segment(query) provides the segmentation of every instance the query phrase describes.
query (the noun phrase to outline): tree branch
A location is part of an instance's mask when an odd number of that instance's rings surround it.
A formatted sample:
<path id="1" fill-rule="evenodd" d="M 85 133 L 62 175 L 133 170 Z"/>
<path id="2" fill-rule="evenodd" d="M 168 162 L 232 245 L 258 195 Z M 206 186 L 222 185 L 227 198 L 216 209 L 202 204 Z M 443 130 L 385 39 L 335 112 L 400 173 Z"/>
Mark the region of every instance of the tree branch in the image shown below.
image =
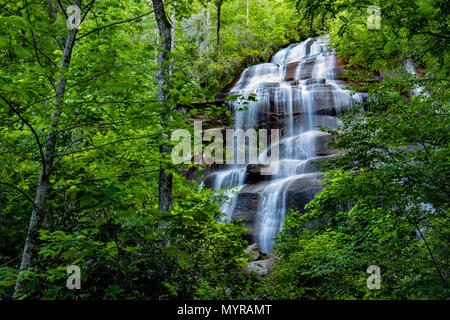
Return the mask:
<path id="1" fill-rule="evenodd" d="M 34 204 L 34 200 L 26 193 L 21 189 L 11 184 L 4 182 L 0 181 L 0 184 L 3 185 L 7 186 L 19 192 L 26 197 L 27 201 L 28 200 Z"/>
<path id="2" fill-rule="evenodd" d="M 125 20 L 120 21 L 107 25 L 96 28 L 86 33 L 79 36 L 76 40 L 77 41 L 97 31 L 113 26 L 120 24 L 125 23 L 131 22 L 138 19 L 151 14 L 152 12 L 153 14 L 153 10 L 139 16 Z"/>
<path id="3" fill-rule="evenodd" d="M 57 0 L 58 3 L 60 8 L 64 15 L 67 20 L 68 18 L 67 14 L 65 10 L 65 9 L 61 3 L 60 0 Z"/>
<path id="4" fill-rule="evenodd" d="M 82 23 L 85 19 L 87 16 L 87 15 L 91 9 L 91 8 L 93 5 L 95 1 L 96 0 L 92 0 L 88 5 L 85 13 L 82 18 L 80 23 Z"/>
<path id="5" fill-rule="evenodd" d="M 417 32 L 417 34 L 423 34 L 430 35 L 434 37 L 436 37 L 442 39 L 450 39 L 450 36 L 438 34 L 434 33 L 430 31 L 424 31 L 422 32 Z"/>
<path id="6" fill-rule="evenodd" d="M 14 108 L 13 104 L 2 95 L 0 95 L 0 98 L 4 101 L 22 121 L 24 123 L 29 127 L 33 134 L 38 145 L 42 163 L 44 173 L 46 172 L 45 157 L 44 158 L 43 148 L 38 135 L 37 133 L 31 124 Z"/>

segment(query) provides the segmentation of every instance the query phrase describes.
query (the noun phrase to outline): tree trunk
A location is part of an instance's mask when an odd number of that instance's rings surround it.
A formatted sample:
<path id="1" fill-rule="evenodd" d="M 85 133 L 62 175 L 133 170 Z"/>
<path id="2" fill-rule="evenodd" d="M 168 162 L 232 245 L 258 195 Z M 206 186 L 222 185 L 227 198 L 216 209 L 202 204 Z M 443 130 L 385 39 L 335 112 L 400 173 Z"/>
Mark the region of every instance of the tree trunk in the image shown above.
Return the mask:
<path id="1" fill-rule="evenodd" d="M 210 7 L 208 2 L 208 5 L 206 13 L 206 29 L 205 34 L 206 32 L 206 37 L 204 37 L 208 40 L 209 40 L 210 26 Z"/>
<path id="2" fill-rule="evenodd" d="M 171 30 L 171 47 L 170 52 L 172 53 L 174 52 L 175 42 L 176 21 L 176 14 L 175 9 L 174 7 L 171 16 L 171 21 L 172 25 Z M 176 5 L 176 2 L 174 2 L 174 5 Z M 172 71 L 171 69 L 170 71 Z"/>
<path id="3" fill-rule="evenodd" d="M 211 28 L 210 23 L 210 3 L 208 2 L 207 4 L 205 22 L 205 30 L 203 42 L 206 44 L 206 50 L 208 50 L 211 48 L 210 45 L 210 32 Z"/>
<path id="4" fill-rule="evenodd" d="M 34 260 L 38 243 L 38 231 L 41 225 L 43 219 L 45 203 L 55 155 L 55 150 L 57 139 L 57 128 L 61 113 L 61 107 L 64 98 L 67 80 L 65 74 L 61 73 L 57 83 L 56 96 L 54 103 L 55 109 L 52 115 L 52 124 L 49 131 L 45 145 L 45 153 L 36 190 L 36 194 L 25 243 L 18 275 L 14 291 L 14 295 L 25 292 L 25 286 L 26 282 L 23 278 L 23 272 L 30 269 L 34 264 Z M 65 69 L 69 68 L 73 49 L 78 29 L 72 29 L 66 40 L 63 56 L 61 63 L 61 67 Z M 81 0 L 77 0 L 75 4 L 81 7 Z"/>
<path id="5" fill-rule="evenodd" d="M 217 52 L 219 56 L 220 54 L 220 30 L 221 24 L 220 20 L 221 16 L 221 7 L 223 3 L 223 0 L 219 0 L 217 3 Z"/>
<path id="6" fill-rule="evenodd" d="M 247 18 L 246 23 L 248 26 L 249 20 L 249 0 L 247 0 Z"/>
<path id="7" fill-rule="evenodd" d="M 172 68 L 168 54 L 171 50 L 172 42 L 172 28 L 165 11 L 163 0 L 152 0 L 156 20 L 158 25 L 159 35 L 161 39 L 160 44 L 160 51 L 158 55 L 158 60 L 159 68 L 157 73 L 158 87 L 158 99 L 161 103 L 161 124 L 163 125 L 168 122 L 170 117 L 169 113 L 163 105 L 164 101 L 167 99 L 170 87 L 169 78 Z M 172 200 L 172 174 L 167 174 L 162 163 L 159 173 L 159 189 L 158 210 L 166 212 L 170 211 Z M 170 149 L 168 145 L 164 143 L 160 145 L 160 152 L 163 156 L 170 153 Z M 161 141 L 167 140 L 169 136 L 169 132 L 162 132 Z"/>

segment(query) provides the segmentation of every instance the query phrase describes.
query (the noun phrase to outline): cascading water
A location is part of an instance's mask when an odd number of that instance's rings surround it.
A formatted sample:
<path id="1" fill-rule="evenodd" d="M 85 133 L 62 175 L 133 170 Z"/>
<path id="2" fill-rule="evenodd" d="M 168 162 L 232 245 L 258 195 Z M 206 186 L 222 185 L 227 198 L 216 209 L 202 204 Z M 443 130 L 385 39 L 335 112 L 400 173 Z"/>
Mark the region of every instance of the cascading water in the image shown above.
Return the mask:
<path id="1" fill-rule="evenodd" d="M 327 37 L 309 39 L 281 50 L 274 55 L 270 63 L 259 64 L 246 69 L 228 94 L 246 96 L 255 95 L 256 101 L 246 101 L 247 108 L 241 111 L 235 111 L 243 106 L 243 102 L 230 102 L 229 106 L 234 112 L 234 129 L 282 129 L 282 137 L 277 143 L 280 151 L 278 163 L 279 171 L 266 179 L 246 183 L 247 165 L 229 165 L 231 168 L 211 173 L 207 178 L 211 188 L 221 188 L 236 185 L 234 192 L 228 191 L 232 198 L 230 202 L 221 207 L 227 214 L 227 222 L 232 218 L 244 218 L 252 240 L 258 243 L 264 252 L 270 253 L 277 233 L 281 230 L 284 217 L 288 209 L 297 207 L 300 211 L 320 188 L 317 184 L 319 175 L 317 166 L 312 161 L 325 159 L 334 153 L 326 147 L 327 135 L 317 129 L 321 126 L 336 127 L 338 123 L 336 116 L 362 98 L 360 94 L 353 95 L 343 88 L 336 76 L 338 70 L 336 55 L 326 47 Z M 259 154 L 258 161 L 263 164 L 274 145 Z"/>

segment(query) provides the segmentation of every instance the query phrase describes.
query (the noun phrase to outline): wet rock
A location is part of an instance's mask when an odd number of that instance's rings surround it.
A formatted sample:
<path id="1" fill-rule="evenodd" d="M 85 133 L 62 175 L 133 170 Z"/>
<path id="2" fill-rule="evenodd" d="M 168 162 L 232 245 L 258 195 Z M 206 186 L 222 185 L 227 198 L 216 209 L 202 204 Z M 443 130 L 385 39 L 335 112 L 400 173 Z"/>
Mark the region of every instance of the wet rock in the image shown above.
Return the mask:
<path id="1" fill-rule="evenodd" d="M 292 81 L 296 80 L 295 77 L 299 62 L 294 62 L 286 65 L 286 68 L 285 81 Z"/>
<path id="2" fill-rule="evenodd" d="M 215 96 L 215 101 L 218 102 L 224 102 L 226 101 L 226 97 L 227 97 L 229 93 L 227 92 L 223 92 L 225 93 L 220 93 Z"/>
<path id="3" fill-rule="evenodd" d="M 247 266 L 244 267 L 244 272 L 245 272 L 250 275 L 251 274 L 255 275 L 257 280 L 260 280 L 265 277 L 273 270 L 275 263 L 279 259 L 276 255 L 272 254 L 267 257 L 267 258 L 263 260 L 259 260 L 250 262 Z"/>
<path id="4" fill-rule="evenodd" d="M 244 250 L 244 253 L 251 255 L 250 261 L 254 261 L 258 259 L 261 255 L 261 253 L 259 245 L 257 243 L 253 243 Z"/>
<path id="5" fill-rule="evenodd" d="M 232 219 L 241 219 L 243 224 L 248 230 L 248 235 L 247 239 L 253 242 L 256 241 L 260 222 L 257 217 L 258 206 L 261 200 L 261 196 L 269 185 L 276 180 L 266 181 L 245 185 L 238 195 L 236 206 L 232 215 Z M 287 209 L 295 208 L 301 212 L 304 212 L 304 207 L 309 201 L 313 199 L 315 194 L 319 192 L 323 189 L 323 185 L 319 185 L 318 183 L 322 178 L 322 174 L 316 173 L 311 173 L 292 177 L 292 179 L 286 182 L 285 190 L 286 194 L 286 205 Z"/>
<path id="6" fill-rule="evenodd" d="M 253 243 L 253 239 L 257 232 L 256 225 L 257 208 L 260 201 L 260 194 L 256 192 L 241 190 L 238 195 L 238 196 L 235 208 L 231 216 L 232 219 L 236 219 L 241 220 L 242 224 L 247 228 L 247 232 L 246 239 Z M 248 185 L 242 189 L 244 189 L 247 187 L 253 185 Z"/>
<path id="7" fill-rule="evenodd" d="M 301 64 L 299 72 L 299 77 L 300 79 L 304 79 L 311 78 L 311 75 L 315 64 L 316 58 L 312 58 L 305 61 Z"/>
<path id="8" fill-rule="evenodd" d="M 331 115 L 334 116 L 340 114 L 353 105 L 352 99 L 334 84 L 326 83 L 325 79 L 308 79 L 308 83 L 305 90 L 305 85 L 292 85 L 291 89 L 284 87 L 278 88 L 270 87 L 270 83 L 264 84 L 267 86 L 263 91 L 267 100 L 266 107 L 259 110 L 258 115 L 264 117 L 264 115 L 269 116 L 274 115 L 278 117 L 288 117 L 290 112 L 294 114 L 303 114 L 307 113 Z M 288 100 L 292 101 L 292 109 L 289 107 Z M 299 82 L 291 82 L 295 84 Z"/>
<path id="9" fill-rule="evenodd" d="M 310 173 L 317 172 L 325 166 L 326 161 L 330 159 L 333 155 L 329 156 L 323 156 L 314 158 L 301 165 L 296 168 L 296 173 L 299 174 Z"/>
<path id="10" fill-rule="evenodd" d="M 306 85 L 317 84 L 322 84 L 326 83 L 326 79 L 322 78 L 312 79 L 314 78 L 308 78 L 310 79 L 305 79 L 307 80 L 303 83 Z"/>
<path id="11" fill-rule="evenodd" d="M 227 169 L 221 170 L 217 170 L 208 174 L 204 179 L 204 183 L 205 187 L 212 189 L 225 187 L 230 186 L 235 186 L 242 182 L 245 172 L 245 168 L 239 168 L 231 167 L 233 168 L 226 168 L 226 166 L 222 164 L 220 168 L 225 168 Z"/>
<path id="12" fill-rule="evenodd" d="M 266 181 L 271 179 L 271 175 L 263 174 L 262 173 L 262 169 L 267 169 L 269 166 L 265 164 L 251 164 L 247 166 L 246 172 L 245 183 L 250 184 L 256 183 L 262 181 Z"/>
<path id="13" fill-rule="evenodd" d="M 332 139 L 332 135 L 323 135 L 316 137 L 315 144 L 315 154 L 319 156 L 327 156 L 336 153 L 336 151 L 332 149 L 329 145 Z"/>
<path id="14" fill-rule="evenodd" d="M 296 129 L 300 132 L 307 130 L 310 126 L 309 122 L 312 118 L 313 128 L 325 127 L 335 129 L 340 122 L 338 118 L 334 116 L 325 114 L 314 114 L 307 117 L 305 114 L 293 114 L 292 120 Z M 283 113 L 269 112 L 265 112 L 264 115 L 260 115 L 260 118 L 257 124 L 257 128 L 276 129 L 285 130 L 286 123 L 289 121 L 289 117 L 284 115 Z"/>
<path id="15" fill-rule="evenodd" d="M 206 187 L 211 189 L 213 188 L 216 177 L 214 172 L 208 175 L 204 178 L 203 182 L 205 186 Z"/>
<path id="16" fill-rule="evenodd" d="M 318 131 L 314 131 L 312 132 L 306 132 L 297 136 L 287 139 L 283 139 L 279 141 L 278 145 L 280 158 L 283 159 L 295 157 L 293 158 L 297 159 L 306 159 L 312 156 L 325 156 L 337 153 L 328 145 L 331 140 L 331 135 L 327 133 Z"/>
<path id="17" fill-rule="evenodd" d="M 323 190 L 324 186 L 318 183 L 323 179 L 323 175 L 318 173 L 312 173 L 310 174 L 305 174 L 300 178 L 295 180 L 290 184 L 285 192 L 287 192 L 286 201 L 286 207 L 290 209 L 296 209 L 301 212 L 305 212 L 304 208 L 306 204 L 313 199 L 316 194 Z"/>
<path id="18" fill-rule="evenodd" d="M 278 82 L 262 82 L 262 84 L 264 87 L 264 89 L 278 88 L 280 87 L 280 83 Z"/>

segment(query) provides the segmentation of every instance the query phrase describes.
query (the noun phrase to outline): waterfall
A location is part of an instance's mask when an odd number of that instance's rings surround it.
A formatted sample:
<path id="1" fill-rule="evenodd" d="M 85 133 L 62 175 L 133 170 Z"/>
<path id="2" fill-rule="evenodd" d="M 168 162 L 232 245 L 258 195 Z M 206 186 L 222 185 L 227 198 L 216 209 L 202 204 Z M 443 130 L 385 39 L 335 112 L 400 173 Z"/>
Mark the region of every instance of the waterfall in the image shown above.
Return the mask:
<path id="1" fill-rule="evenodd" d="M 417 71 L 414 65 L 414 62 L 409 58 L 408 57 L 403 63 L 405 73 L 411 76 L 416 76 L 417 78 L 418 74 Z M 411 95 L 419 95 L 423 93 L 423 91 L 426 96 L 429 96 L 428 92 L 425 91 L 425 87 L 416 85 L 413 88 L 411 91 Z"/>
<path id="2" fill-rule="evenodd" d="M 234 113 L 234 128 L 246 130 L 250 128 L 281 129 L 282 133 L 281 139 L 276 143 L 280 151 L 278 160 L 279 168 L 278 172 L 267 179 L 262 176 L 259 181 L 246 181 L 247 165 L 230 165 L 225 169 L 211 173 L 205 180 L 209 180 L 209 187 L 218 189 L 235 185 L 235 193 L 227 192 L 233 199 L 221 208 L 227 215 L 227 221 L 233 218 L 242 218 L 248 230 L 251 240 L 258 243 L 264 252 L 270 253 L 277 233 L 281 230 L 286 213 L 291 208 L 302 210 L 304 206 L 321 188 L 317 183 L 320 179 L 319 168 L 315 161 L 323 161 L 335 153 L 327 147 L 328 135 L 318 130 L 320 126 L 336 128 L 339 122 L 337 118 L 345 109 L 353 106 L 355 101 L 363 99 L 360 94 L 351 95 L 336 78 L 339 69 L 336 55 L 327 48 L 327 37 L 318 37 L 288 46 L 275 54 L 269 63 L 264 63 L 250 67 L 243 71 L 240 77 L 228 94 L 246 97 L 252 95 L 256 97 L 256 101 L 251 100 L 246 102 L 247 109 L 239 111 L 244 105 L 242 101 L 229 102 L 229 107 Z M 257 160 L 262 164 L 266 163 L 267 156 L 274 144 L 261 151 Z"/>

